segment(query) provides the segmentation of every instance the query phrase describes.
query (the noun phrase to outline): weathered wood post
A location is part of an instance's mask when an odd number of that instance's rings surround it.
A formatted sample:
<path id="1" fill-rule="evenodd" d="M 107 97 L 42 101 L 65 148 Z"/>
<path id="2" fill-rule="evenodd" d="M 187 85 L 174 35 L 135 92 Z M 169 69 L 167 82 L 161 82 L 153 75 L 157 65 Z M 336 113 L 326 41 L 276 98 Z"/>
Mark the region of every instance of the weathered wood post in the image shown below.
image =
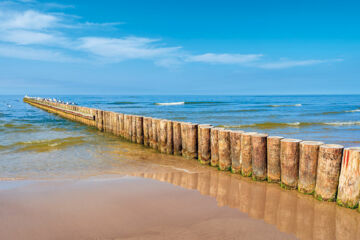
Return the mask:
<path id="1" fill-rule="evenodd" d="M 96 124 L 98 129 L 101 131 L 103 131 L 103 111 L 101 110 L 96 110 L 96 120 L 97 124 Z"/>
<path id="2" fill-rule="evenodd" d="M 169 154 L 173 154 L 173 122 L 169 120 L 167 122 L 167 136 L 166 153 Z"/>
<path id="3" fill-rule="evenodd" d="M 231 166 L 231 156 L 230 137 L 230 130 L 222 129 L 223 130 L 219 130 L 218 135 L 219 155 L 219 169 L 225 171 L 230 170 Z"/>
<path id="4" fill-rule="evenodd" d="M 253 172 L 252 176 L 253 180 L 257 180 L 261 181 L 266 180 L 267 176 L 267 134 L 255 134 L 251 136 L 252 156 L 252 170 Z"/>
<path id="5" fill-rule="evenodd" d="M 174 155 L 181 155 L 182 153 L 182 143 L 181 130 L 181 126 L 180 122 L 173 122 L 173 151 Z"/>
<path id="6" fill-rule="evenodd" d="M 232 163 L 231 168 L 231 172 L 234 173 L 240 173 L 241 171 L 240 159 L 241 149 L 241 136 L 244 131 L 236 130 L 234 130 L 230 132 L 230 136 L 231 154 L 231 161 Z"/>
<path id="7" fill-rule="evenodd" d="M 343 147 L 342 145 L 330 144 L 325 144 L 320 146 L 319 151 L 317 173 L 315 191 L 314 195 L 318 200 L 333 201 L 335 200 L 339 179 Z"/>
<path id="8" fill-rule="evenodd" d="M 132 137 L 133 133 L 132 128 L 132 117 L 133 119 L 132 115 L 128 115 L 128 125 L 129 123 L 128 130 L 128 135 L 129 139 L 127 140 L 132 141 Z"/>
<path id="9" fill-rule="evenodd" d="M 250 177 L 252 174 L 252 155 L 251 140 L 251 136 L 258 133 L 255 132 L 246 132 L 242 134 L 241 139 L 241 156 L 240 160 L 241 168 L 241 173 L 243 176 Z"/>
<path id="10" fill-rule="evenodd" d="M 124 115 L 123 113 L 119 113 L 118 117 L 119 119 L 119 135 L 122 137 L 124 137 Z"/>
<path id="11" fill-rule="evenodd" d="M 210 132 L 211 134 L 211 156 L 210 165 L 215 167 L 219 166 L 219 150 L 218 139 L 218 135 L 219 131 L 223 128 L 212 128 Z"/>
<path id="12" fill-rule="evenodd" d="M 152 132 L 151 136 L 152 136 L 151 142 L 151 146 L 153 149 L 157 149 L 157 125 L 156 123 L 157 119 L 153 118 L 152 119 Z"/>
<path id="13" fill-rule="evenodd" d="M 149 117 L 143 117 L 143 132 L 144 138 L 143 143 L 144 141 L 144 146 L 149 147 Z"/>
<path id="14" fill-rule="evenodd" d="M 337 202 L 341 206 L 350 208 L 354 208 L 358 207 L 359 202 L 360 198 L 360 147 L 352 147 L 350 148 L 346 148 L 344 151 L 342 162 L 341 170 L 338 189 Z"/>
<path id="15" fill-rule="evenodd" d="M 284 137 L 276 136 L 269 136 L 267 139 L 267 178 L 268 182 L 270 182 L 279 183 L 280 181 L 281 176 L 280 155 L 280 142 L 283 138 Z"/>
<path id="16" fill-rule="evenodd" d="M 167 149 L 167 120 L 161 119 L 160 122 L 159 127 L 160 125 L 160 134 L 159 147 L 159 151 L 162 153 L 166 153 Z"/>
<path id="17" fill-rule="evenodd" d="M 300 149 L 299 170 L 299 174 L 298 191 L 307 194 L 311 194 L 314 192 L 316 183 L 316 175 L 318 159 L 319 147 L 324 143 L 320 142 L 308 141 L 304 141 L 300 143 Z"/>
<path id="18" fill-rule="evenodd" d="M 129 119 L 128 121 L 129 116 L 126 114 L 124 114 L 124 129 L 123 133 L 124 135 L 124 139 L 128 140 L 129 138 L 129 129 L 128 131 L 129 127 Z"/>
<path id="19" fill-rule="evenodd" d="M 200 163 L 208 165 L 210 163 L 211 151 L 211 145 L 210 140 L 211 136 L 210 132 L 212 127 L 211 125 L 200 124 L 199 126 L 198 124 L 198 158 Z"/>
<path id="20" fill-rule="evenodd" d="M 135 116 L 136 126 L 136 143 L 141 144 L 145 143 L 144 142 L 144 138 L 143 123 L 143 117 L 141 116 Z"/>
<path id="21" fill-rule="evenodd" d="M 187 157 L 187 134 L 188 130 L 187 130 L 189 123 L 185 122 L 181 122 L 180 125 L 181 123 L 181 138 L 182 144 L 181 142 L 182 148 L 182 156 Z"/>
<path id="22" fill-rule="evenodd" d="M 148 139 L 149 145 L 149 147 L 153 148 L 153 128 L 152 121 L 153 123 L 153 118 L 149 117 L 148 122 L 148 129 L 149 127 L 148 133 L 149 141 Z"/>
<path id="23" fill-rule="evenodd" d="M 299 152 L 300 154 L 299 145 L 301 141 L 302 140 L 296 139 L 282 139 L 281 142 L 281 152 L 280 156 L 281 168 L 281 187 L 285 188 L 286 189 L 296 189 L 298 185 L 299 165 Z"/>
<path id="24" fill-rule="evenodd" d="M 186 147 L 187 145 L 187 150 L 188 158 L 195 159 L 199 158 L 198 157 L 198 141 L 197 143 L 198 137 L 198 124 L 190 123 L 188 126 L 186 136 L 187 142 Z"/>
<path id="25" fill-rule="evenodd" d="M 161 136 L 161 132 L 160 123 L 162 119 L 157 119 L 155 120 L 156 124 L 156 133 L 157 139 L 156 148 L 159 152 L 161 150 L 160 148 Z"/>
<path id="26" fill-rule="evenodd" d="M 131 134 L 132 132 L 131 137 L 131 141 L 135 143 L 136 143 L 137 136 L 136 135 L 136 117 L 138 116 L 132 115 L 131 116 Z"/>

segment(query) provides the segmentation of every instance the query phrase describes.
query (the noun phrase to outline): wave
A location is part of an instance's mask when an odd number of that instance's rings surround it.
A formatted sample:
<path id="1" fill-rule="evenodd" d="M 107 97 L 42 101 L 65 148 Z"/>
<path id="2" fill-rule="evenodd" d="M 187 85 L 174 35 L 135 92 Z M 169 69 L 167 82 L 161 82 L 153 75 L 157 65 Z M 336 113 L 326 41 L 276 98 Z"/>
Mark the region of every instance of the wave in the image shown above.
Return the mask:
<path id="1" fill-rule="evenodd" d="M 63 149 L 69 147 L 82 144 L 85 143 L 84 137 L 66 137 L 68 138 L 47 139 L 43 140 L 25 141 L 17 142 L 13 144 L 5 146 L 2 146 L 2 149 L 12 149 L 16 152 L 28 152 L 26 151 L 35 152 L 46 152 Z"/>
<path id="2" fill-rule="evenodd" d="M 360 125 L 360 121 L 349 121 L 347 122 L 330 122 L 324 123 L 325 125 L 340 126 L 347 126 L 356 125 Z"/>
<path id="3" fill-rule="evenodd" d="M 360 125 L 360 121 L 350 121 L 348 122 L 296 122 L 284 123 L 272 122 L 256 123 L 252 124 L 236 125 L 218 125 L 218 127 L 229 128 L 251 128 L 264 129 L 285 128 L 290 127 L 294 127 L 298 128 L 299 127 L 320 126 L 349 126 Z"/>
<path id="4" fill-rule="evenodd" d="M 193 105 L 194 104 L 225 104 L 229 102 L 214 101 L 195 101 L 193 102 L 185 102 L 185 104 Z"/>
<path id="5" fill-rule="evenodd" d="M 178 105 L 183 105 L 186 103 L 184 102 L 169 102 L 165 103 L 155 103 L 155 105 L 167 106 Z"/>
<path id="6" fill-rule="evenodd" d="M 115 101 L 117 102 L 112 102 L 107 104 L 114 105 L 124 105 L 135 104 L 138 102 L 123 101 Z"/>
<path id="7" fill-rule="evenodd" d="M 360 109 L 356 109 L 354 110 L 344 111 L 347 112 L 360 112 Z"/>
<path id="8" fill-rule="evenodd" d="M 229 102 L 213 101 L 193 101 L 189 102 L 169 102 L 159 103 L 155 103 L 155 105 L 210 105 L 215 104 L 213 105 L 220 104 L 226 104 Z"/>
<path id="9" fill-rule="evenodd" d="M 285 104 L 281 104 L 279 105 L 268 105 L 268 107 L 300 107 L 303 105 L 301 104 L 293 104 L 289 105 Z"/>

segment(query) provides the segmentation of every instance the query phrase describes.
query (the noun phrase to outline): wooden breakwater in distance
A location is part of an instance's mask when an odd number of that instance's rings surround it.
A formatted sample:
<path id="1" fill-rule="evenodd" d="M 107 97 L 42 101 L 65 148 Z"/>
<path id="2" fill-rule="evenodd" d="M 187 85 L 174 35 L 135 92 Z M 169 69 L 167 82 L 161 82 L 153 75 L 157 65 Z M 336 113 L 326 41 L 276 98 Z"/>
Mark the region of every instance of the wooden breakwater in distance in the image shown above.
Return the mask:
<path id="1" fill-rule="evenodd" d="M 185 158 L 198 160 L 201 164 L 213 166 L 223 171 L 227 171 L 247 177 L 251 177 L 256 181 L 266 181 L 278 184 L 285 189 L 296 189 L 301 193 L 314 195 L 316 199 L 324 201 L 336 201 L 338 205 L 350 208 L 359 208 L 360 192 L 360 147 L 345 148 L 340 145 L 294 139 L 285 138 L 252 132 L 236 131 L 214 127 L 210 125 L 175 121 L 114 112 L 56 102 L 47 99 L 24 97 L 24 102 L 71 120 L 95 127 L 100 131 L 109 132 L 126 140 L 146 146 L 165 154 L 181 155 Z"/>

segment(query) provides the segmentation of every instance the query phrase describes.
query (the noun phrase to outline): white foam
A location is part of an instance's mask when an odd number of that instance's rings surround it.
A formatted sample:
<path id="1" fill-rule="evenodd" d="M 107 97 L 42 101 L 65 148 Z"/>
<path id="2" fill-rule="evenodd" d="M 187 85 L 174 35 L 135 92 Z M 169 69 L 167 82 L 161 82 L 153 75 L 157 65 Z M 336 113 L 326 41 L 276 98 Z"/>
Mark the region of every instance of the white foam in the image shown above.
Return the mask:
<path id="1" fill-rule="evenodd" d="M 351 121 L 347 122 L 331 122 L 325 123 L 326 125 L 341 126 L 357 125 L 360 125 L 360 121 Z"/>
<path id="2" fill-rule="evenodd" d="M 171 102 L 167 103 L 155 103 L 155 105 L 169 106 L 172 105 L 183 105 L 186 103 L 184 102 Z"/>
<path id="3" fill-rule="evenodd" d="M 356 109 L 354 110 L 350 110 L 345 112 L 360 112 L 360 109 Z"/>
<path id="4" fill-rule="evenodd" d="M 298 122 L 293 122 L 295 123 L 287 123 L 287 125 L 296 126 L 298 126 L 302 123 Z"/>

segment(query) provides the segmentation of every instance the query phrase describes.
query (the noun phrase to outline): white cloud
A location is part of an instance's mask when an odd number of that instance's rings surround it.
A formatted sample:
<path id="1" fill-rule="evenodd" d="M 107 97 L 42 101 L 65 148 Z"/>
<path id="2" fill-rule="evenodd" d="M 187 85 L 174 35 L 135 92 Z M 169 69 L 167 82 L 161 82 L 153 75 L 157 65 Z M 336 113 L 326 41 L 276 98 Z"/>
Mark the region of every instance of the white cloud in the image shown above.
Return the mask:
<path id="1" fill-rule="evenodd" d="M 12 31 L 4 31 L 0 36 L 0 40 L 8 42 L 12 42 L 18 44 L 24 45 L 33 44 L 45 44 L 55 42 L 57 39 L 54 35 L 46 33 L 32 31 L 22 30 L 16 30 Z"/>
<path id="2" fill-rule="evenodd" d="M 15 58 L 29 60 L 47 61 L 52 62 L 79 62 L 83 60 L 75 58 L 74 57 L 68 56 L 61 52 L 52 50 L 40 49 L 25 47 L 21 46 L 5 45 L 0 44 L 0 56 L 11 58 Z"/>
<path id="3" fill-rule="evenodd" d="M 12 11 L 4 13 L 4 11 L 1 15 L 0 24 L 0 29 L 25 29 L 38 30 L 47 29 L 54 26 L 59 20 L 57 17 L 49 14 L 44 14 L 36 11 L 30 10 L 22 12 L 12 12 Z"/>
<path id="4" fill-rule="evenodd" d="M 326 59 L 324 60 L 285 60 L 276 62 L 272 62 L 260 64 L 259 63 L 258 67 L 266 69 L 281 69 L 294 67 L 301 66 L 306 66 L 313 65 L 330 62 L 339 62 L 344 60 L 342 59 Z"/>
<path id="5" fill-rule="evenodd" d="M 148 59 L 167 56 L 175 52 L 180 48 L 176 47 L 159 47 L 155 45 L 160 41 L 156 39 L 142 38 L 136 37 L 114 38 L 88 37 L 85 37 L 80 39 L 79 49 L 85 50 L 89 52 L 98 56 L 120 60 L 129 59 Z"/>
<path id="6" fill-rule="evenodd" d="M 186 61 L 191 62 L 201 62 L 205 63 L 222 64 L 242 64 L 252 62 L 259 60 L 262 56 L 262 54 L 222 54 L 206 53 L 206 54 L 190 56 L 186 58 Z"/>
<path id="7" fill-rule="evenodd" d="M 35 60 L 68 62 L 79 61 L 78 58 L 68 56 L 82 56 L 86 55 L 97 62 L 116 62 L 131 59 L 145 59 L 153 62 L 157 65 L 170 68 L 179 66 L 187 62 L 196 62 L 210 64 L 225 64 L 267 69 L 279 69 L 320 64 L 330 62 L 342 61 L 342 59 L 318 60 L 291 60 L 281 59 L 277 61 L 269 61 L 261 54 L 207 53 L 195 55 L 184 51 L 179 47 L 166 46 L 161 40 L 143 37 L 129 37 L 125 36 L 109 38 L 101 34 L 103 29 L 109 30 L 123 23 L 119 22 L 97 23 L 86 21 L 81 21 L 81 17 L 58 12 L 54 13 L 49 12 L 50 8 L 62 9 L 74 6 L 54 3 L 45 3 L 34 0 L 0 1 L 0 56 Z M 76 37 L 68 32 L 76 28 L 81 29 L 80 34 L 92 30 L 96 30 L 97 37 L 87 34 Z"/>

